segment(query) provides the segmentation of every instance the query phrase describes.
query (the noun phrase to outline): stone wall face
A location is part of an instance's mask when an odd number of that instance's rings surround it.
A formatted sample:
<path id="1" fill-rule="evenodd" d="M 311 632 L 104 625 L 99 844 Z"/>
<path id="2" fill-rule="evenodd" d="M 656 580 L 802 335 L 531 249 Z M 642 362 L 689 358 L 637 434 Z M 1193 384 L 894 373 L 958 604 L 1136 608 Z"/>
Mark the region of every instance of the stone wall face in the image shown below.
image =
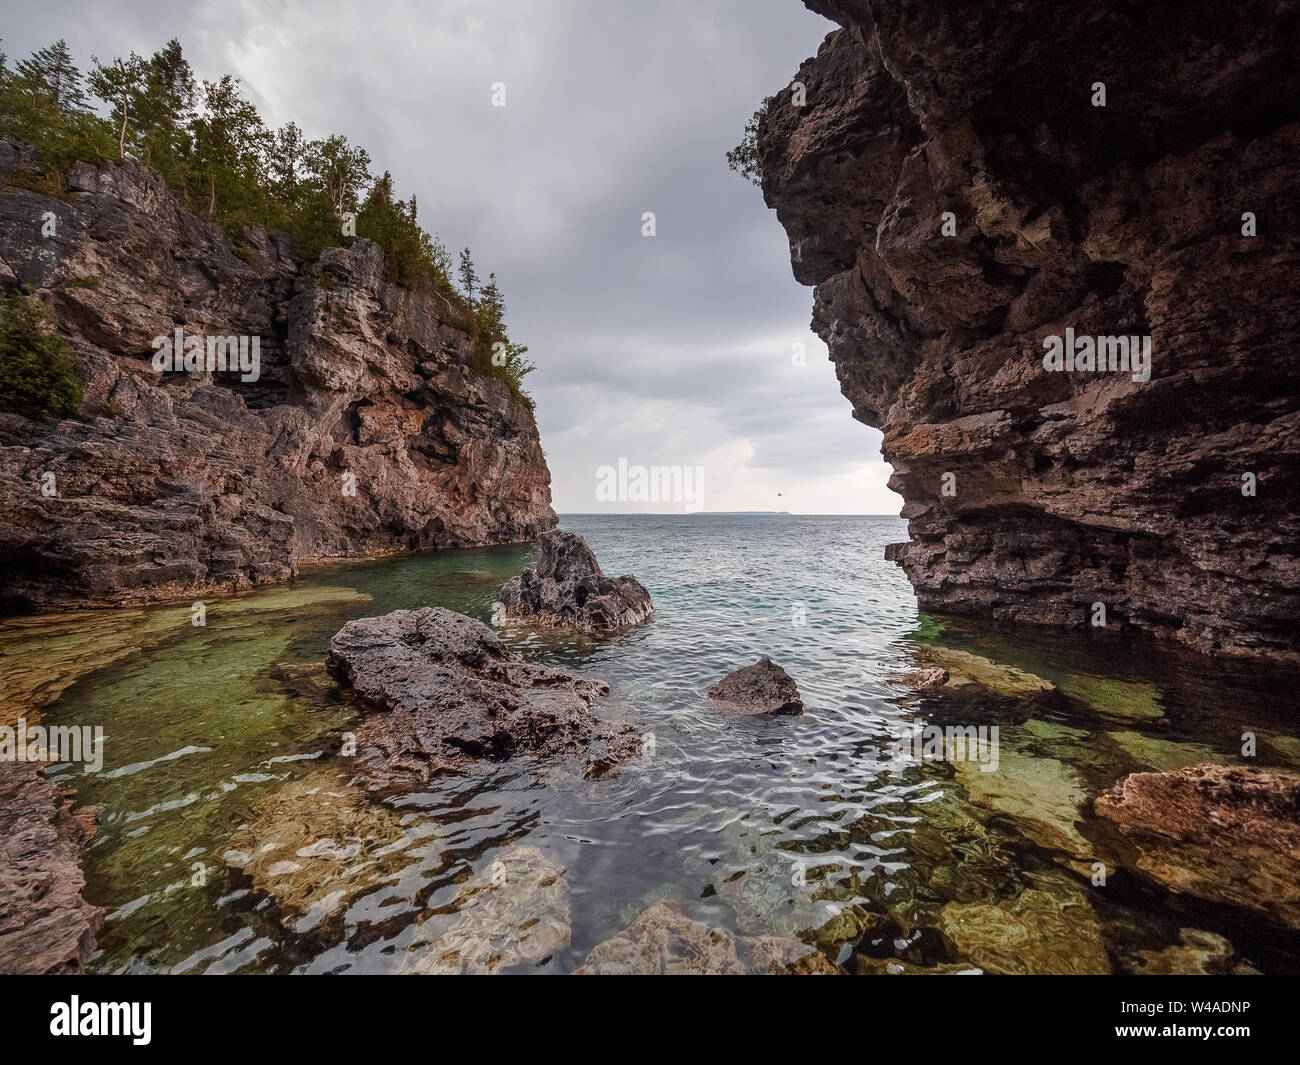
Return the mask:
<path id="1" fill-rule="evenodd" d="M 892 548 L 927 610 L 1063 627 L 1085 627 L 1103 602 L 1109 626 L 1131 626 L 1202 649 L 1300 662 L 1300 219 L 1295 194 L 1300 178 L 1300 11 L 1285 3 L 1127 2 L 1064 0 L 809 0 L 809 6 L 842 24 L 797 74 L 807 102 L 796 108 L 788 88 L 776 94 L 759 127 L 764 195 L 789 234 L 795 277 L 815 288 L 814 327 L 825 340 L 856 418 L 881 429 L 912 541 Z M 1044 369 L 1045 340 L 1073 336 L 1150 336 L 1150 380 L 1125 372 Z"/>
<path id="2" fill-rule="evenodd" d="M 302 264 L 287 238 L 249 229 L 241 254 L 217 228 L 187 212 L 154 171 L 127 161 L 98 168 L 79 163 L 69 172 L 67 201 L 8 186 L 0 194 L 0 286 L 26 286 L 47 306 L 47 325 L 71 342 L 88 383 L 78 417 L 47 424 L 0 413 L 0 605 L 12 611 L 83 599 L 109 603 L 156 599 L 203 590 L 233 590 L 290 578 L 302 562 L 383 554 L 396 551 L 531 540 L 555 524 L 546 465 L 532 413 L 500 382 L 468 370 L 473 347 L 455 308 L 429 286 L 410 290 L 385 282 L 383 249 L 363 239 Z M 260 378 L 246 381 L 237 373 L 160 372 L 153 367 L 153 339 L 179 329 L 187 336 L 244 336 L 260 340 Z M 0 143 L 0 178 L 30 160 L 24 148 Z M 46 211 L 57 218 L 54 236 L 41 233 Z M 46 473 L 54 473 L 55 495 L 40 491 Z"/>

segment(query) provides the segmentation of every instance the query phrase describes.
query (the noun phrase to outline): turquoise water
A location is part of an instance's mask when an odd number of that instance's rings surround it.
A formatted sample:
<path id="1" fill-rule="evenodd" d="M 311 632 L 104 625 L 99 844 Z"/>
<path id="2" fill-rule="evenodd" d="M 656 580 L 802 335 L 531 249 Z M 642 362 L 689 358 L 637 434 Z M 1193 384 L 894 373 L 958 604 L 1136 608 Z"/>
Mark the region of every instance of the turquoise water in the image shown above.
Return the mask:
<path id="1" fill-rule="evenodd" d="M 1025 898 L 1053 898 L 1077 940 L 1101 945 L 1105 969 L 1132 972 L 1190 928 L 1224 937 L 1236 971 L 1300 971 L 1300 943 L 1234 910 L 1166 893 L 1119 871 L 1098 888 L 1080 865 L 1090 831 L 1085 801 L 1130 772 L 1207 760 L 1237 762 L 1243 726 L 1262 737 L 1256 763 L 1295 766 L 1300 750 L 1292 701 L 1277 680 L 1248 668 L 1078 637 L 1016 639 L 921 615 L 900 569 L 883 560 L 884 545 L 907 537 L 898 518 L 764 516 L 564 517 L 561 526 L 585 535 L 608 574 L 635 573 L 655 598 L 655 619 L 627 635 L 605 639 L 511 627 L 503 635 L 524 654 L 612 684 L 603 714 L 628 718 L 655 737 L 653 755 L 602 782 L 582 781 L 573 768 L 514 763 L 435 781 L 427 790 L 378 805 L 347 786 L 346 761 L 329 754 L 358 711 L 322 669 L 329 638 L 347 619 L 435 603 L 489 621 L 500 584 L 536 559 L 532 546 L 446 552 L 313 570 L 292 586 L 208 603 L 207 627 L 191 626 L 189 604 L 111 614 L 98 612 L 0 625 L 0 665 L 35 693 L 47 723 L 102 724 L 107 737 L 102 773 L 62 764 L 51 772 L 103 810 L 86 857 L 89 898 L 109 911 L 91 968 L 104 972 L 407 972 L 435 931 L 457 922 L 465 889 L 524 843 L 563 874 L 569 932 L 541 955 L 505 960 L 524 972 L 568 972 L 657 899 L 674 900 L 692 917 L 740 935 L 795 935 L 853 973 L 894 961 L 921 968 L 972 966 L 972 953 L 944 930 L 954 906 L 1014 907 Z M 918 718 L 1001 727 L 1000 791 L 948 762 L 886 764 L 880 754 L 901 725 Z M 807 710 L 796 718 L 721 718 L 703 699 L 708 686 L 765 653 L 798 682 Z M 916 667 L 918 649 L 932 645 L 994 665 L 987 682 L 921 696 L 886 679 Z M 1026 968 L 1047 967 L 1050 951 L 1026 950 Z M 551 916 L 556 904 L 520 898 Z"/>

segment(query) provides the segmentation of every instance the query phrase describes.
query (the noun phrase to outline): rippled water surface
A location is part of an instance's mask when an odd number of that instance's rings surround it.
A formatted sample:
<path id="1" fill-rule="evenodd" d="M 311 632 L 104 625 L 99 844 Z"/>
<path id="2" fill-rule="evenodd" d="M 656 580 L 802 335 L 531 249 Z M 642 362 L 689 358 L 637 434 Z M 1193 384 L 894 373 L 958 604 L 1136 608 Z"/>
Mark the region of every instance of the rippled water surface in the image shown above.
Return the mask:
<path id="1" fill-rule="evenodd" d="M 524 655 L 610 682 L 614 694 L 598 712 L 628 718 L 654 737 L 653 755 L 600 783 L 581 780 L 574 767 L 509 763 L 469 777 L 440 777 L 426 791 L 378 805 L 347 786 L 346 760 L 331 754 L 357 713 L 322 668 L 329 638 L 347 619 L 435 603 L 489 621 L 500 584 L 536 559 L 534 547 L 457 551 L 316 570 L 292 586 L 208 602 L 207 627 L 193 627 L 188 606 L 11 621 L 0 627 L 0 667 L 35 719 L 105 727 L 105 765 L 98 775 L 67 763 L 51 772 L 103 811 L 86 859 L 89 898 L 109 911 L 92 967 L 99 971 L 398 972 L 418 968 L 422 945 L 454 921 L 463 891 L 522 843 L 563 872 L 571 936 L 520 971 L 567 972 L 654 902 L 671 899 L 693 917 L 734 933 L 794 935 L 853 972 L 888 966 L 970 968 L 960 944 L 939 931 L 944 908 L 1051 898 L 1085 941 L 1101 940 L 1106 968 L 1129 972 L 1191 928 L 1227 938 L 1237 971 L 1300 971 L 1297 942 L 1229 909 L 1167 894 L 1120 872 L 1097 888 L 1073 848 L 1073 820 L 1088 835 L 1086 801 L 1128 772 L 1208 761 L 1238 762 L 1243 728 L 1260 735 L 1257 763 L 1295 766 L 1300 749 L 1289 691 L 1256 670 L 1080 638 L 1012 639 L 919 616 L 909 586 L 882 549 L 907 534 L 897 518 L 750 516 L 570 517 L 561 526 L 584 534 L 609 574 L 635 573 L 657 605 L 652 623 L 609 640 L 513 627 L 504 634 Z M 886 762 L 881 751 L 903 723 L 920 719 L 1000 726 L 1000 770 L 985 777 L 949 763 Z M 796 679 L 807 707 L 803 717 L 730 719 L 708 709 L 703 693 L 724 674 L 767 653 Z M 918 694 L 887 679 L 916 667 L 918 647 L 938 646 L 1023 671 L 938 694 Z M 557 907 L 553 894 L 535 903 L 548 921 Z"/>

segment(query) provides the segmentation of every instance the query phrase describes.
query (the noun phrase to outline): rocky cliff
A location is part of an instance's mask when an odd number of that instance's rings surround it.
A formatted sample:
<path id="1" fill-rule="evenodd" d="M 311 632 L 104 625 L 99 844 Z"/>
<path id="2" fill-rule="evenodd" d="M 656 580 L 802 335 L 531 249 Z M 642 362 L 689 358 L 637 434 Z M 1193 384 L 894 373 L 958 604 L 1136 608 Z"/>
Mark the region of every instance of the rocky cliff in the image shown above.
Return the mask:
<path id="1" fill-rule="evenodd" d="M 354 240 L 304 264 L 286 237 L 249 229 L 238 248 L 216 228 L 186 211 L 155 172 L 130 162 L 97 167 L 78 163 L 66 174 L 67 198 L 52 198 L 9 183 L 12 173 L 35 163 L 27 150 L 0 143 L 0 286 L 26 286 L 46 305 L 49 325 L 72 344 L 87 382 L 78 418 L 45 423 L 0 413 L 0 607 L 19 611 L 75 598 L 114 603 L 236 589 L 292 577 L 300 563 L 408 550 L 529 540 L 555 524 L 547 470 L 532 412 L 499 381 L 471 371 L 472 345 L 461 311 L 431 287 L 409 290 L 385 282 L 383 251 L 370 241 Z M 155 340 L 180 328 L 184 337 L 242 337 L 259 340 L 260 373 L 155 370 Z"/>
<path id="2" fill-rule="evenodd" d="M 1300 258 L 1296 190 L 1300 177 L 1300 10 L 1288 2 L 1120 2 L 1113 0 L 808 0 L 808 6 L 841 24 L 795 76 L 796 83 L 773 98 L 760 124 L 758 144 L 765 198 L 789 234 L 795 277 L 815 289 L 813 326 L 825 340 L 856 418 L 880 428 L 913 539 L 890 550 L 914 584 L 922 609 L 1057 626 L 1088 627 L 1104 603 L 1107 632 L 1134 627 L 1205 649 L 1300 661 Z M 1089 369 L 1077 338 L 1151 337 L 1151 374 Z M 1079 368 L 1054 372 L 1043 365 L 1052 336 L 1079 346 Z"/>

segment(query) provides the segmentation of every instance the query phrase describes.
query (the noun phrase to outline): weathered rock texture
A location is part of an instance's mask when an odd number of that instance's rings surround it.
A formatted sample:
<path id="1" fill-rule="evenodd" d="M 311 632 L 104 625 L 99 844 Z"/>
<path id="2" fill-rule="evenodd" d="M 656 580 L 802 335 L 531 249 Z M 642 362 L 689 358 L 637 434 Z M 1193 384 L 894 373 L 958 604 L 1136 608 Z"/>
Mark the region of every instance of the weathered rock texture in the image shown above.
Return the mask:
<path id="1" fill-rule="evenodd" d="M 1118 859 L 1140 875 L 1172 891 L 1252 910 L 1278 925 L 1300 929 L 1300 774 L 1284 770 L 1202 764 L 1170 772 L 1131 774 L 1094 802 L 1096 816 L 1112 824 L 1119 848 Z"/>
<path id="2" fill-rule="evenodd" d="M 732 672 L 711 688 L 708 694 L 722 712 L 738 715 L 798 715 L 803 713 L 803 704 L 795 682 L 783 668 L 764 657 L 755 663 Z"/>
<path id="3" fill-rule="evenodd" d="M 806 88 L 806 106 L 794 107 L 789 90 L 776 95 L 759 126 L 764 195 L 788 232 L 796 279 L 816 287 L 813 326 L 826 341 L 855 418 L 880 429 L 913 540 L 891 548 L 927 610 L 1057 626 L 1083 626 L 1095 601 L 1107 604 L 1109 632 L 1125 624 L 1202 648 L 1300 661 L 1300 310 L 1300 234 L 1294 190 L 1300 182 L 1300 14 L 1292 4 L 1249 0 L 1224 17 L 1222 4 L 1057 0 L 806 0 L 841 25 L 795 76 Z M 1045 372 L 1042 340 L 1069 327 L 1081 335 L 1151 335 L 1154 372 L 1146 384 L 1125 373 Z M 955 214 L 956 236 L 941 236 L 944 211 Z M 1243 236 L 1243 212 L 1255 215 L 1258 236 Z M 1106 106 L 1092 106 L 1093 83 L 1105 83 Z M 1257 477 L 1257 496 L 1242 494 L 1244 472 Z M 943 495 L 945 473 L 955 474 L 955 495 Z"/>
<path id="4" fill-rule="evenodd" d="M 526 662 L 504 645 L 487 625 L 446 609 L 433 607 L 350 621 L 332 638 L 327 666 L 338 682 L 350 687 L 372 710 L 355 729 L 357 748 L 351 767 L 358 781 L 373 790 L 417 787 L 437 772 L 465 770 L 480 760 L 501 761 L 518 754 L 588 756 L 585 775 L 597 777 L 640 753 L 640 735 L 633 727 L 601 721 L 589 712 L 590 703 L 609 692 L 608 684 Z"/>
<path id="5" fill-rule="evenodd" d="M 0 974 L 72 974 L 84 972 L 105 914 L 102 908 L 88 904 L 82 896 L 85 880 L 80 867 L 81 848 L 94 833 L 95 807 L 74 808 L 72 796 L 47 780 L 36 764 L 3 760 L 0 764 Z"/>
<path id="6" fill-rule="evenodd" d="M 594 554 L 580 535 L 556 529 L 539 538 L 540 556 L 537 566 L 510 580 L 502 588 L 501 599 L 508 616 L 531 618 L 551 623 L 572 625 L 588 631 L 605 632 L 619 631 L 647 620 L 653 612 L 652 602 L 646 589 L 632 576 L 609 578 L 604 576 Z"/>
<path id="7" fill-rule="evenodd" d="M 98 168 L 78 163 L 67 173 L 68 202 L 10 186 L 0 191 L 0 286 L 28 285 L 48 308 L 47 322 L 74 347 L 88 383 L 79 418 L 44 424 L 0 413 L 0 607 L 23 609 L 71 598 L 113 602 L 154 599 L 201 590 L 234 590 L 291 577 L 301 562 L 417 549 L 531 540 L 554 524 L 547 471 L 532 413 L 500 382 L 468 371 L 473 345 L 451 305 L 430 287 L 410 291 L 385 282 L 383 250 L 363 239 L 302 264 L 287 237 L 250 229 L 240 255 L 221 232 L 185 211 L 153 170 L 125 162 Z M 260 337 L 261 378 L 247 384 L 231 373 L 156 372 L 152 340 L 179 327 L 187 334 Z M 0 181 L 32 157 L 0 141 Z M 42 214 L 57 216 L 57 236 L 42 238 Z M 41 495 L 41 475 L 55 474 L 58 496 Z M 355 474 L 355 496 L 343 494 L 346 473 Z"/>

